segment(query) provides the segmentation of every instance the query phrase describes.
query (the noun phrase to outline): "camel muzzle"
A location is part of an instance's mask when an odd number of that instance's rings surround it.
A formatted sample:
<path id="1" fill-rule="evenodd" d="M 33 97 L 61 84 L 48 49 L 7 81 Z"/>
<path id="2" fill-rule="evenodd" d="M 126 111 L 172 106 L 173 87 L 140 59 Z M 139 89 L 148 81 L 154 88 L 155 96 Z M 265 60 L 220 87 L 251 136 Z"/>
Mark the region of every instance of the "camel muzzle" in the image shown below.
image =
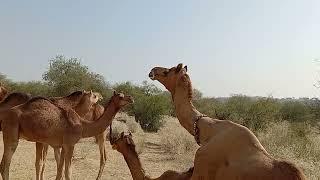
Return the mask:
<path id="1" fill-rule="evenodd" d="M 152 70 L 149 74 L 149 77 L 151 80 L 155 80 L 155 76 L 153 71 Z"/>

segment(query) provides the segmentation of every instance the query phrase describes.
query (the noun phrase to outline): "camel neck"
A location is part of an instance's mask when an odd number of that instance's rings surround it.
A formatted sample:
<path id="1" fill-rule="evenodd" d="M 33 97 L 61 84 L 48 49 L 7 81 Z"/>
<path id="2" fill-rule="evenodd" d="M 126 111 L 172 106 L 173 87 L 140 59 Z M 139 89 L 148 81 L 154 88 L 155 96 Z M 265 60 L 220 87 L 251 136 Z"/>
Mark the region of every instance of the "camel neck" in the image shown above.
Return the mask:
<path id="1" fill-rule="evenodd" d="M 115 107 L 112 103 L 106 107 L 104 112 L 100 118 L 98 120 L 94 121 L 86 121 L 82 122 L 83 128 L 82 132 L 82 136 L 83 138 L 87 137 L 91 137 L 100 134 L 106 130 L 106 129 L 111 123 L 116 114 L 120 109 Z"/>
<path id="2" fill-rule="evenodd" d="M 137 153 L 136 152 L 132 152 L 132 150 L 128 150 L 128 153 L 123 154 L 123 156 L 130 170 L 133 180 L 150 180 L 150 178 L 146 177 L 145 173 L 142 167 L 142 165 Z"/>
<path id="3" fill-rule="evenodd" d="M 79 104 L 75 107 L 75 110 L 80 117 L 84 117 L 90 110 L 91 106 L 81 103 Z"/>
<path id="4" fill-rule="evenodd" d="M 190 134 L 194 135 L 194 133 L 193 124 L 195 120 L 201 113 L 198 111 L 197 111 L 189 97 L 188 98 L 187 92 L 179 92 L 183 89 L 177 88 L 176 91 L 176 93 L 172 96 L 175 109 L 177 117 L 180 123 Z"/>

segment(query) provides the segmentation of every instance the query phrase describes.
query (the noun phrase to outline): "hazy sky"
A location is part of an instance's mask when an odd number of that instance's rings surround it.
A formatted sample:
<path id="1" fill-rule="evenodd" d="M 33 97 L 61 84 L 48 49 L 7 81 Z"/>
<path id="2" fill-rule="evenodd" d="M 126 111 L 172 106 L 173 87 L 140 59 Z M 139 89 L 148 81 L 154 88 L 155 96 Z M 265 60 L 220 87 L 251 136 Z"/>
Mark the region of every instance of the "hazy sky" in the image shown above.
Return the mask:
<path id="1" fill-rule="evenodd" d="M 78 0 L 34 1 L 0 1 L 0 72 L 5 74 L 13 80 L 40 80 L 42 73 L 48 69 L 48 60 L 58 54 L 62 54 L 68 57 L 79 57 L 91 70 L 101 74 L 110 82 L 125 81 L 129 80 L 138 83 L 148 79 L 147 75 L 153 66 L 172 66 L 181 61 L 188 66 L 194 86 L 202 91 L 207 96 L 227 96 L 238 93 L 263 96 L 272 95 L 276 97 L 319 97 L 320 91 L 312 85 L 320 78 L 320 64 L 313 60 L 320 58 L 320 0 L 210 0 L 206 1 L 198 0 L 147 0 L 143 1 L 135 0 L 109 1 L 105 0 L 97 1 Z M 154 82 L 160 87 L 160 83 Z"/>

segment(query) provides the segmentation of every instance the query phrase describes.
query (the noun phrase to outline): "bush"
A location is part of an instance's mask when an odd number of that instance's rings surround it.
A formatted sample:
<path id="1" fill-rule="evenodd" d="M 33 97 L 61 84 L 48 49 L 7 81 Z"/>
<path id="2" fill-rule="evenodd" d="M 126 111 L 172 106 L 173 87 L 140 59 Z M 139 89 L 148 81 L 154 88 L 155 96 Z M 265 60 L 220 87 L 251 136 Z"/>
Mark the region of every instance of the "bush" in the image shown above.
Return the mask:
<path id="1" fill-rule="evenodd" d="M 280 110 L 281 116 L 282 119 L 291 122 L 297 122 L 310 121 L 312 118 L 313 120 L 313 116 L 310 111 L 310 110 L 305 103 L 299 101 L 293 100 L 289 100 L 291 101 L 287 101 L 283 102 Z"/>
<path id="2" fill-rule="evenodd" d="M 166 101 L 161 95 L 156 95 L 152 96 L 141 96 L 135 101 L 133 109 L 134 109 L 134 114 L 136 118 L 136 119 L 144 130 L 154 132 L 158 131 L 159 129 L 163 124 L 162 120 L 161 119 L 162 115 L 168 114 L 167 102 Z"/>
<path id="3" fill-rule="evenodd" d="M 171 103 L 167 95 L 159 89 L 153 85 L 148 84 L 147 82 L 143 82 L 142 86 L 138 86 L 133 84 L 129 82 L 118 84 L 114 87 L 117 90 L 133 96 L 136 102 L 124 110 L 130 114 L 130 115 L 134 115 L 137 121 L 145 131 L 157 132 L 162 125 L 161 117 L 170 113 L 171 107 Z"/>
<path id="4" fill-rule="evenodd" d="M 51 96 L 52 94 L 51 88 L 47 85 L 49 84 L 39 81 L 32 81 L 28 82 L 14 82 L 8 83 L 9 89 L 12 92 L 20 92 L 29 93 L 33 96 Z"/>

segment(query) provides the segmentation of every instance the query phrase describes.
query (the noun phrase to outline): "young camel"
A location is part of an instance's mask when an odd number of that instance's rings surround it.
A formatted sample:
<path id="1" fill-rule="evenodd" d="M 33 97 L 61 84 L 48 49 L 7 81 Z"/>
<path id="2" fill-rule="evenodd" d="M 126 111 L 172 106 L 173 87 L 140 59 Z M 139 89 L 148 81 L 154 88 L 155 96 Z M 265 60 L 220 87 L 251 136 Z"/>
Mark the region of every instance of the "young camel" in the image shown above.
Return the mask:
<path id="1" fill-rule="evenodd" d="M 115 149 L 122 154 L 130 170 L 133 180 L 188 180 L 192 177 L 193 168 L 191 168 L 187 171 L 185 172 L 177 172 L 175 171 L 169 170 L 165 172 L 159 177 L 154 179 L 149 177 L 145 175 L 144 169 L 142 167 L 141 162 L 135 149 L 135 144 L 132 138 L 132 134 L 130 133 L 125 135 L 123 131 L 119 138 L 115 138 L 110 135 L 110 145 L 111 143 L 113 149 Z"/>
<path id="2" fill-rule="evenodd" d="M 115 114 L 119 111 L 121 107 L 133 102 L 132 97 L 116 93 L 113 96 L 103 114 L 97 121 L 92 122 L 81 119 L 77 114 L 71 111 L 67 113 L 62 109 L 53 104 L 50 100 L 44 99 L 33 99 L 24 104 L 12 108 L 6 113 L 1 115 L 4 146 L 4 152 L 0 167 L 1 174 L 4 180 L 9 180 L 9 169 L 12 157 L 17 147 L 20 136 L 27 140 L 47 144 L 53 147 L 62 147 L 60 162 L 57 171 L 56 180 L 62 179 L 62 171 L 64 163 L 65 165 L 65 178 L 69 180 L 71 173 L 71 162 L 74 146 L 82 137 L 91 137 L 102 133 L 113 118 Z M 71 117 L 76 122 L 80 122 L 78 126 L 72 126 L 68 120 L 66 119 Z M 90 100 L 93 98 L 91 95 Z"/>
<path id="3" fill-rule="evenodd" d="M 226 179 L 230 180 L 241 179 L 252 180 L 256 179 L 265 180 L 302 180 L 306 179 L 302 171 L 293 164 L 286 161 L 277 160 L 270 156 L 253 133 L 247 128 L 241 125 L 228 121 L 213 119 L 202 114 L 192 105 L 192 85 L 189 77 L 187 73 L 187 67 L 180 64 L 178 66 L 170 68 L 158 67 L 153 68 L 148 76 L 153 80 L 157 80 L 166 87 L 171 94 L 177 117 L 180 123 L 189 133 L 193 135 L 200 146 L 196 153 L 194 163 L 194 171 L 192 176 L 192 180 L 200 179 L 203 180 L 217 180 Z"/>

